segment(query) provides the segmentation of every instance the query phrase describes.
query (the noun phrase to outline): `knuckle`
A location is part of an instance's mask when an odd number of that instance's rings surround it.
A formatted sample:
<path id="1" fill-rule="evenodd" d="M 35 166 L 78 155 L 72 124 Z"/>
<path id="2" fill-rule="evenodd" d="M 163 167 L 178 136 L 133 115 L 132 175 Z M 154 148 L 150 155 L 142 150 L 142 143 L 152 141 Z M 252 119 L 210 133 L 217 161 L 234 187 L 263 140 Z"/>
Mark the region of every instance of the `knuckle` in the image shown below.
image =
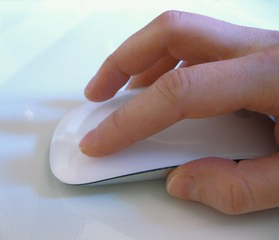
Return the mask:
<path id="1" fill-rule="evenodd" d="M 167 50 L 174 56 L 177 56 L 177 58 L 181 58 L 181 54 L 178 48 L 178 41 L 180 41 L 182 33 L 186 31 L 187 30 L 187 26 L 191 26 L 191 21 L 197 20 L 198 16 L 197 14 L 196 14 L 185 12 L 174 10 L 170 10 L 163 13 L 158 17 L 154 20 L 158 25 L 158 26 L 164 33 L 164 39 Z"/>
<path id="2" fill-rule="evenodd" d="M 236 215 L 251 211 L 254 209 L 254 200 L 253 193 L 248 183 L 245 178 L 243 178 L 239 181 L 234 181 L 230 183 L 225 185 L 221 194 L 223 198 L 222 199 L 223 203 L 222 206 L 223 206 L 220 210 L 224 213 L 230 215 Z"/>
<path id="3" fill-rule="evenodd" d="M 130 69 L 130 66 L 126 63 L 127 64 L 123 64 L 121 61 L 121 58 L 118 53 L 118 51 L 115 51 L 115 52 L 111 54 L 106 58 L 105 63 L 110 65 L 112 68 L 116 70 L 117 71 L 112 71 L 113 77 L 118 78 L 118 74 L 116 73 L 120 72 L 125 75 L 127 75 L 134 74 L 135 70 L 134 69 Z"/>
<path id="4" fill-rule="evenodd" d="M 176 103 L 180 101 L 182 96 L 185 91 L 188 91 L 189 87 L 189 82 L 188 78 L 184 77 L 184 73 L 183 75 L 180 70 L 172 70 L 164 74 L 158 87 L 160 87 L 161 93 L 168 99 L 173 103 Z"/>
<path id="5" fill-rule="evenodd" d="M 176 10 L 168 10 L 161 14 L 157 19 L 158 23 L 164 28 L 165 28 L 169 31 L 173 32 L 173 31 L 181 28 L 187 19 L 188 19 L 195 14 L 184 12 Z"/>
<path id="6" fill-rule="evenodd" d="M 122 137 L 121 138 L 121 139 L 125 139 L 129 144 L 132 144 L 136 142 L 137 141 L 136 136 L 132 136 L 134 135 L 129 131 L 128 125 L 124 123 L 123 119 L 125 119 L 122 117 L 126 115 L 125 110 L 126 112 L 126 106 L 124 105 L 123 104 L 122 108 L 112 113 L 109 118 L 112 129 L 116 131 L 118 136 Z"/>
<path id="7" fill-rule="evenodd" d="M 279 73 L 279 44 L 270 48 L 264 49 L 253 56 L 255 68 L 259 72 L 258 77 L 256 77 L 252 88 L 253 90 L 252 94 L 250 94 L 250 97 L 247 97 L 247 104 L 248 108 L 254 109 L 256 105 L 257 111 L 267 112 L 270 114 L 278 115 L 279 98 L 277 97 L 279 89 L 279 83 L 278 79 Z"/>
<path id="8" fill-rule="evenodd" d="M 183 119 L 186 117 L 183 110 L 183 103 L 185 96 L 189 95 L 191 91 L 192 85 L 194 81 L 194 75 L 190 73 L 193 72 L 183 69 L 176 69 L 170 71 L 166 73 L 161 77 L 160 81 L 157 81 L 154 86 L 155 86 L 159 93 L 174 107 L 180 112 L 179 117 L 179 119 Z"/>
<path id="9" fill-rule="evenodd" d="M 116 53 L 112 53 L 107 57 L 106 62 L 108 62 L 110 64 L 114 66 L 117 66 L 117 58 L 116 60 L 117 56 L 116 57 L 117 54 Z"/>
<path id="10" fill-rule="evenodd" d="M 112 113 L 109 118 L 112 128 L 117 129 L 119 131 L 123 131 L 122 129 L 122 125 L 120 124 L 119 115 L 118 111 L 116 111 Z"/>
<path id="11" fill-rule="evenodd" d="M 183 12 L 175 10 L 170 10 L 166 11 L 159 16 L 158 19 L 160 21 L 163 23 L 168 24 L 172 24 L 177 20 L 178 20 Z"/>
<path id="12" fill-rule="evenodd" d="M 277 72 L 279 69 L 279 44 L 277 44 L 277 45 L 270 48 L 263 49 L 263 50 L 259 52 L 258 58 L 260 62 L 261 63 L 265 63 L 271 66 L 276 68 Z"/>
<path id="13" fill-rule="evenodd" d="M 115 53 L 110 54 L 107 58 L 106 57 L 105 63 L 112 67 L 112 68 L 117 69 L 121 69 L 121 66 L 119 66 L 117 58 L 117 54 Z"/>
<path id="14" fill-rule="evenodd" d="M 228 185 L 224 195 L 225 195 L 223 200 L 225 201 L 223 212 L 229 215 L 236 215 L 241 213 L 245 210 L 244 209 L 245 202 L 243 194 L 244 195 L 243 191 L 239 190 L 239 188 L 234 185 L 236 184 L 231 184 L 229 185 Z"/>

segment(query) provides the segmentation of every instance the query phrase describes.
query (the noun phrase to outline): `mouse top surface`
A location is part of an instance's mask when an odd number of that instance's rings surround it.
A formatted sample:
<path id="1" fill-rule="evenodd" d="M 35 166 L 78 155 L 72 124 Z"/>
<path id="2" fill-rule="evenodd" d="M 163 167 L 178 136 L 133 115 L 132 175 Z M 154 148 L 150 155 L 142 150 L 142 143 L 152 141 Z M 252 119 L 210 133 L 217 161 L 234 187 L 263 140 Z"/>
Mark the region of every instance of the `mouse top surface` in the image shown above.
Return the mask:
<path id="1" fill-rule="evenodd" d="M 73 110 L 66 115 L 59 123 L 53 135 L 50 150 L 50 164 L 53 174 L 61 181 L 70 184 L 87 184 L 134 174 L 174 167 L 199 158 L 211 156 L 235 159 L 247 159 L 262 156 L 276 152 L 277 148 L 274 140 L 273 133 L 274 122 L 267 116 L 244 110 L 213 117 L 202 119 L 185 119 L 158 133 L 123 150 L 105 157 L 96 158 L 86 156 L 80 152 L 78 145 L 83 136 L 89 131 L 96 127 L 106 117 L 130 99 L 140 92 L 139 90 L 128 90 L 121 91 L 113 98 L 105 102 L 99 103 L 88 102 Z"/>

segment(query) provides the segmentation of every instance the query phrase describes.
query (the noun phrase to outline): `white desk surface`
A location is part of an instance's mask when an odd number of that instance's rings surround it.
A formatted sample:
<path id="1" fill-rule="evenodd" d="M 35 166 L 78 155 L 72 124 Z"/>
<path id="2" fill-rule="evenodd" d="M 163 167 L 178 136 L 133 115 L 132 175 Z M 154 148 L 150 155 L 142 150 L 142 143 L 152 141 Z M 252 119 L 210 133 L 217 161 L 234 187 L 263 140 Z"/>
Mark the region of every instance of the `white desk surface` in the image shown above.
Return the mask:
<path id="1" fill-rule="evenodd" d="M 182 239 L 228 239 L 254 239 L 279 239 L 279 208 L 238 216 L 226 216 L 198 203 L 188 203 L 171 198 L 166 192 L 163 180 L 98 187 L 75 187 L 62 184 L 54 178 L 50 171 L 48 159 L 49 144 L 54 129 L 60 119 L 71 109 L 84 102 L 83 88 L 107 55 L 129 36 L 162 12 L 169 9 L 176 9 L 199 13 L 245 25 L 279 30 L 279 2 L 270 0 L 209 0 L 184 1 L 150 0 L 129 1 L 125 0 L 60 1 L 34 0 L 13 1 L 0 1 L 0 188 L 0 240 L 74 239 L 83 240 L 92 239 L 103 240 Z"/>

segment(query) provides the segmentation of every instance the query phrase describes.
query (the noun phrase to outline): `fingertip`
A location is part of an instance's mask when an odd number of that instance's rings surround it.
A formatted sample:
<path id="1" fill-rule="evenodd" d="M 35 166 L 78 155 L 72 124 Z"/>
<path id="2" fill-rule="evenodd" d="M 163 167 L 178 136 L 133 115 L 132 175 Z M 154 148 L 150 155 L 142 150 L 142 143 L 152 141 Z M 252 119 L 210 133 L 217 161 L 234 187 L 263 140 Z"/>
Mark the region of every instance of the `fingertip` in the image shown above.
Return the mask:
<path id="1" fill-rule="evenodd" d="M 195 200 L 195 183 L 196 185 L 195 179 L 193 176 L 185 174 L 175 174 L 177 175 L 173 175 L 167 182 L 167 189 L 168 193 L 174 197 L 179 198 L 185 200 L 192 201 L 190 200 Z"/>
<path id="2" fill-rule="evenodd" d="M 110 125 L 107 121 L 105 121 L 96 128 L 92 130 L 83 137 L 79 144 L 79 148 L 82 153 L 90 157 L 103 157 L 109 155 L 118 151 L 124 148 L 126 146 L 122 146 L 121 143 L 117 142 L 113 142 L 108 135 L 107 132 L 111 132 L 106 127 Z"/>
<path id="3" fill-rule="evenodd" d="M 107 156 L 108 154 L 106 152 L 100 151 L 99 152 L 98 148 L 93 148 L 95 147 L 90 148 L 86 148 L 81 146 L 82 147 L 79 147 L 81 152 L 85 155 L 89 157 L 93 157 L 91 158 L 98 157 L 96 158 Z"/>
<path id="4" fill-rule="evenodd" d="M 101 149 L 97 146 L 91 145 L 93 146 L 86 146 L 82 144 L 80 144 L 79 147 L 80 151 L 85 155 L 91 157 L 102 157 L 108 155 L 108 153 L 103 151 L 104 150 L 99 150 Z"/>
<path id="5" fill-rule="evenodd" d="M 102 148 L 101 148 L 96 135 L 96 129 L 93 129 L 93 130 L 86 134 L 82 139 L 79 144 L 79 148 L 82 153 L 88 156 L 93 157 L 101 157 L 107 155 L 107 152 Z"/>
<path id="6" fill-rule="evenodd" d="M 102 95 L 100 95 L 100 91 L 94 91 L 94 88 L 96 84 L 96 77 L 94 76 L 89 82 L 84 90 L 84 94 L 87 99 L 94 102 L 99 102 L 103 100 Z"/>
<path id="7" fill-rule="evenodd" d="M 116 93 L 114 93 L 107 91 L 105 91 L 101 92 L 103 91 L 93 90 L 86 90 L 85 88 L 84 93 L 85 97 L 89 100 L 93 102 L 100 102 L 105 101 L 113 97 Z"/>
<path id="8" fill-rule="evenodd" d="M 84 91 L 85 95 L 86 93 L 90 93 L 94 85 L 94 83 L 96 80 L 95 79 L 95 75 L 89 82 L 86 87 Z"/>
<path id="9" fill-rule="evenodd" d="M 105 88 L 98 86 L 97 79 L 93 78 L 92 78 L 84 90 L 84 94 L 87 99 L 94 102 L 101 102 L 107 100 L 111 98 L 116 94 L 117 90 L 113 90 L 109 87 Z"/>
<path id="10" fill-rule="evenodd" d="M 85 135 L 82 139 L 79 144 L 79 147 L 82 153 L 86 155 L 91 156 L 91 150 L 90 152 L 93 143 L 94 141 L 95 140 L 91 138 L 94 138 L 94 130 L 90 132 Z"/>
<path id="11" fill-rule="evenodd" d="M 107 100 L 111 98 L 117 93 L 120 88 L 124 86 L 129 79 L 130 75 L 124 72 L 116 66 L 118 65 L 114 63 L 108 58 L 102 65 L 98 71 L 95 75 L 89 82 L 86 87 L 84 91 L 84 94 L 89 101 L 99 102 Z"/>

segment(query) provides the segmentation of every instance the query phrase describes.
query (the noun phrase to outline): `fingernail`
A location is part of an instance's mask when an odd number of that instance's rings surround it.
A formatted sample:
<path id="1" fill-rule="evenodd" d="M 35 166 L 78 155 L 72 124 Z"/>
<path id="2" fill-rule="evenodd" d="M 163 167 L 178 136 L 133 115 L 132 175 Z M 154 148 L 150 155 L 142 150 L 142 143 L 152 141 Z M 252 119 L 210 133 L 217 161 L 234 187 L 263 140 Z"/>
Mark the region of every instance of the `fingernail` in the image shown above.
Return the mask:
<path id="1" fill-rule="evenodd" d="M 93 144 L 95 140 L 95 132 L 93 129 L 92 131 L 85 135 L 81 141 L 80 140 L 79 146 L 80 150 L 84 153 L 86 154 L 88 151 L 88 149 L 92 148 Z"/>
<path id="2" fill-rule="evenodd" d="M 94 78 L 96 77 L 93 77 L 87 85 L 85 89 L 85 94 L 90 92 L 93 87 L 94 83 Z"/>
<path id="3" fill-rule="evenodd" d="M 178 175 L 174 175 L 168 183 L 167 186 L 167 191 L 173 196 L 181 199 L 190 200 L 196 200 L 195 193 L 195 185 L 196 185 L 194 177 L 183 174 L 176 174 Z"/>

